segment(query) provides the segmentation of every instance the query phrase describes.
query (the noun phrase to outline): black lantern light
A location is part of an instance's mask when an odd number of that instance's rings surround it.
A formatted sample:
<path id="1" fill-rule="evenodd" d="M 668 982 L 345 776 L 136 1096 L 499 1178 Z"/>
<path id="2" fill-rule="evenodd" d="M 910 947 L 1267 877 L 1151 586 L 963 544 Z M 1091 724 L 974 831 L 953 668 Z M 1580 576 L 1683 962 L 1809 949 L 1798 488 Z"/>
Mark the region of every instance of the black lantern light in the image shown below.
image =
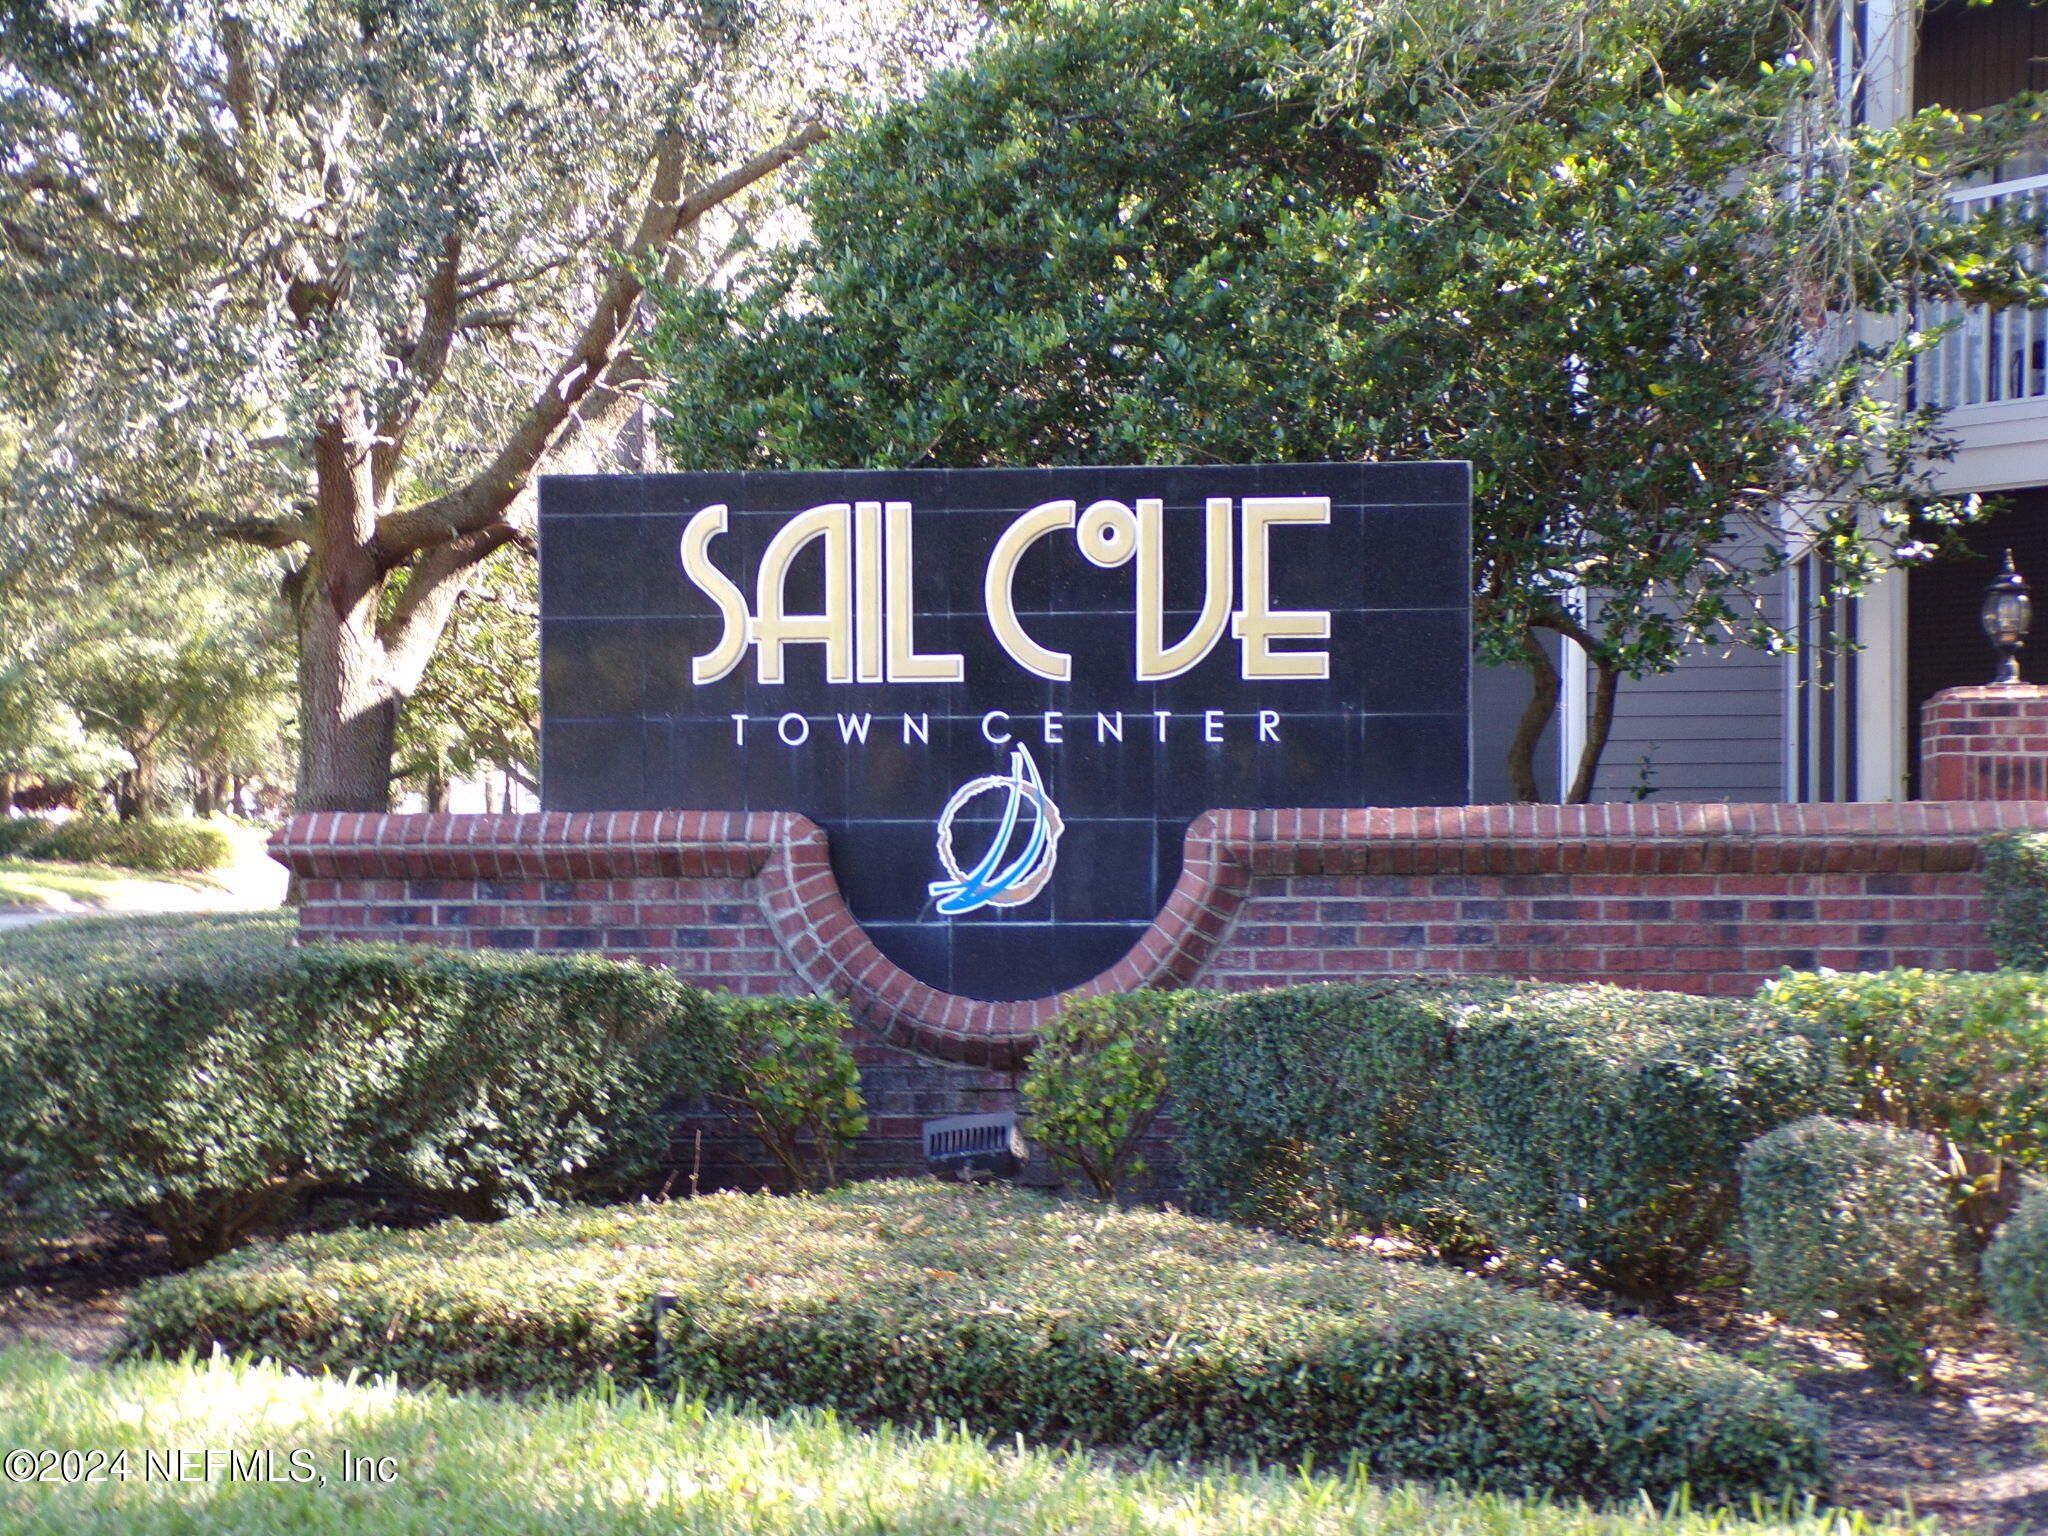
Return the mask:
<path id="1" fill-rule="evenodd" d="M 1992 645 L 2000 654 L 1999 670 L 1991 683 L 1996 686 L 2016 686 L 2022 683 L 2017 656 L 2031 627 L 2032 605 L 2025 579 L 2017 572 L 2010 549 L 2005 552 L 2004 570 L 1987 586 L 1980 610 L 1981 624 Z"/>

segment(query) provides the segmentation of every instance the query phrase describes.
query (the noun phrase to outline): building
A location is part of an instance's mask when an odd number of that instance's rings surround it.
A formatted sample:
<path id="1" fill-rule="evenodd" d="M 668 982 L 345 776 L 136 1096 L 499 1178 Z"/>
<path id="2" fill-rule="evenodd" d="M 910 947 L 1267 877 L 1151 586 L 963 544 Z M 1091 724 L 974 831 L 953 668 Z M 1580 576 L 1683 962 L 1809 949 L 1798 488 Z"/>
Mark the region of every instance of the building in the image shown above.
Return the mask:
<path id="1" fill-rule="evenodd" d="M 1919 706 L 1939 689 L 1989 681 L 1995 661 L 1977 623 L 1978 598 L 2007 547 L 2038 591 L 2048 591 L 2048 313 L 1996 314 L 1981 309 L 1929 315 L 1929 323 L 1959 317 L 1962 323 L 1916 371 L 1915 395 L 1941 405 L 1960 451 L 1937 477 L 1941 490 L 1998 494 L 2006 508 L 1965 532 L 1973 555 L 1891 574 L 1853 601 L 1831 605 L 1814 600 L 1827 581 L 1810 559 L 1784 572 L 1783 612 L 1805 638 L 1847 637 L 1855 651 L 1810 644 L 1788 658 L 1744 650 L 1697 656 L 1671 675 L 1624 683 L 1594 797 L 1605 800 L 1837 801 L 1916 798 Z M 1880 125 L 1927 106 L 1976 111 L 2026 91 L 2048 90 L 2048 2 L 1949 0 L 1857 0 L 1841 17 L 1840 54 L 1858 65 L 1847 110 Z M 1952 195 L 1962 212 L 1996 200 L 2048 204 L 2048 159 L 2007 167 L 1997 182 L 1960 188 Z M 1558 751 L 1569 754 L 1583 725 L 1586 689 L 1567 687 Z M 2023 661 L 2029 681 L 2048 682 L 2048 637 L 2037 636 L 2033 658 Z M 1504 677 L 1481 686 L 1513 695 Z M 1476 799 L 1498 789 L 1481 778 Z"/>

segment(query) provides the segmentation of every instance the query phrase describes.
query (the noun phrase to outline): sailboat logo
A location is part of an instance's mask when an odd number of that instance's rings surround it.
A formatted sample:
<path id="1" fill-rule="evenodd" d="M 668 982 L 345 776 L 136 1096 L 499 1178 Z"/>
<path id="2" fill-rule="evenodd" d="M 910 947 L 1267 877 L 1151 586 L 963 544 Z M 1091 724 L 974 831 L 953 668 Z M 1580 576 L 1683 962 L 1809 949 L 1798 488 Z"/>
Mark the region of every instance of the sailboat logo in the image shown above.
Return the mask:
<path id="1" fill-rule="evenodd" d="M 980 776 L 960 786 L 948 801 L 937 823 L 937 856 L 950 878 L 927 886 L 940 916 L 962 915 L 988 906 L 1009 907 L 1027 903 L 1042 892 L 1053 873 L 1063 822 L 1058 809 L 1047 794 L 1029 749 L 1019 744 L 1012 750 L 1009 774 Z M 972 869 L 962 869 L 954 847 L 954 821 L 969 803 L 986 794 L 1006 795 L 994 837 Z"/>

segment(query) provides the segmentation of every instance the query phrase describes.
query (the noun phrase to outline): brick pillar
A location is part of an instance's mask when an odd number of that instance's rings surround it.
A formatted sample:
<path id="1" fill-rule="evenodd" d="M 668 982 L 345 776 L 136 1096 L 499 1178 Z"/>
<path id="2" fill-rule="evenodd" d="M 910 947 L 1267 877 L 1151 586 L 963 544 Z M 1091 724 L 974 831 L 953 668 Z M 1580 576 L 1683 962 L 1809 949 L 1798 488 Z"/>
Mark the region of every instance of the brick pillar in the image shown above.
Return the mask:
<path id="1" fill-rule="evenodd" d="M 1920 795 L 1925 800 L 1956 801 L 2048 800 L 2048 688 L 2025 685 L 1990 685 L 1952 688 L 1932 695 L 1922 706 Z"/>

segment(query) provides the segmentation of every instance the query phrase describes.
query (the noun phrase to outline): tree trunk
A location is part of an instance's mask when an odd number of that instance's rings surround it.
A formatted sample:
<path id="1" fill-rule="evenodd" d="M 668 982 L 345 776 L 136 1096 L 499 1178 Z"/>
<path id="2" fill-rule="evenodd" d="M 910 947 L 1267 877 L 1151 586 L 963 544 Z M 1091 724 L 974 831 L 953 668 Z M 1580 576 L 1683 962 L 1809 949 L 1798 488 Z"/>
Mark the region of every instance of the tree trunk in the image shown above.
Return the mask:
<path id="1" fill-rule="evenodd" d="M 193 810 L 196 817 L 209 819 L 214 815 L 216 806 L 213 791 L 213 782 L 210 776 L 202 772 L 194 778 L 192 794 Z"/>
<path id="2" fill-rule="evenodd" d="M 0 816 L 5 816 L 11 813 L 14 807 L 16 776 L 13 772 L 0 772 Z"/>
<path id="3" fill-rule="evenodd" d="M 426 809 L 429 813 L 444 813 L 449 809 L 450 783 L 446 775 L 436 771 L 426 777 L 424 785 Z"/>
<path id="4" fill-rule="evenodd" d="M 1535 753 L 1543 732 L 1556 713 L 1561 689 L 1561 679 L 1535 627 L 1525 627 L 1521 638 L 1522 648 L 1528 662 L 1532 684 L 1531 694 L 1508 750 L 1507 765 L 1512 793 L 1517 802 L 1535 802 L 1541 798 L 1534 770 Z"/>
<path id="5" fill-rule="evenodd" d="M 241 774 L 231 776 L 230 809 L 236 817 L 247 820 L 251 815 L 246 800 L 246 779 Z"/>
<path id="6" fill-rule="evenodd" d="M 385 579 L 372 546 L 376 530 L 374 494 L 359 405 L 352 403 L 343 416 L 322 425 L 315 444 L 317 499 L 315 532 L 307 562 L 294 584 L 299 663 L 300 758 L 295 809 L 301 813 L 320 811 L 388 812 L 398 701 L 389 684 L 386 653 L 376 629 L 378 601 Z"/>
<path id="7" fill-rule="evenodd" d="M 1589 656 L 1598 673 L 1588 717 L 1585 739 L 1573 781 L 1565 803 L 1584 804 L 1589 802 L 1598 768 L 1611 733 L 1620 669 L 1593 651 Z"/>

